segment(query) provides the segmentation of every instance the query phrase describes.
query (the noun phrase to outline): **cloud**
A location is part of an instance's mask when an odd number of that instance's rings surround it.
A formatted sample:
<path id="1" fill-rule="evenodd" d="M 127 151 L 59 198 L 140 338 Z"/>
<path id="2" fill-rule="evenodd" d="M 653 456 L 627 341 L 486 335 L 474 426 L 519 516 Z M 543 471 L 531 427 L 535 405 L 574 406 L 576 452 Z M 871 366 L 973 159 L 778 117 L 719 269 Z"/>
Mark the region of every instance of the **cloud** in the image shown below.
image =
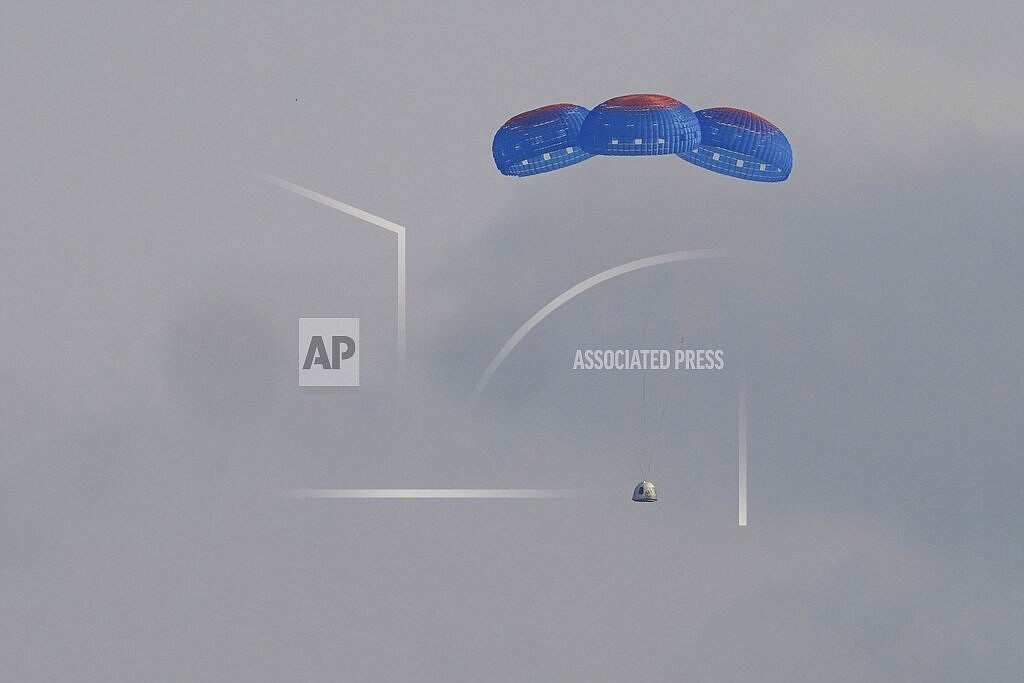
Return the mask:
<path id="1" fill-rule="evenodd" d="M 1020 550 L 1009 543 L 1020 523 L 1020 291 L 1019 92 L 1002 56 L 1018 48 L 981 45 L 969 60 L 936 10 L 921 14 L 905 45 L 859 7 L 833 19 L 831 9 L 710 6 L 656 22 L 639 41 L 634 7 L 573 7 L 420 10 L 397 16 L 384 4 L 358 12 L 253 9 L 247 18 L 210 6 L 199 19 L 170 10 L 156 17 L 95 15 L 86 30 L 30 16 L 2 27 L 13 61 L 15 113 L 1 124 L 12 144 L 3 212 L 7 239 L 0 255 L 0 468 L 1 657 L 17 680 L 548 679 L 619 680 L 628 676 L 778 681 L 1005 680 L 1024 667 L 1014 642 Z M 674 158 L 593 160 L 554 175 L 518 181 L 497 175 L 488 156 L 492 130 L 516 110 L 564 98 L 587 104 L 651 84 L 690 103 L 750 105 L 782 124 L 798 153 L 792 180 L 769 188 L 706 173 Z M 357 393 L 300 392 L 294 375 L 296 318 L 306 315 L 357 315 L 363 320 L 365 385 Z M 503 366 L 475 414 L 464 411 L 472 385 L 508 336 L 551 298 L 588 276 L 632 259 L 691 247 L 741 250 L 741 263 L 650 269 L 594 289 L 540 325 Z M 641 327 L 650 345 L 673 347 L 680 338 L 725 349 L 728 367 L 721 375 L 648 376 L 650 426 L 642 424 L 639 375 L 572 373 L 574 348 L 637 346 Z M 396 390 L 394 240 L 351 219 L 265 185 L 239 170 L 255 166 L 408 226 L 410 372 Z M 284 487 L 583 487 L 593 495 L 573 501 L 292 501 L 273 495 Z M 750 389 L 750 528 L 736 528 L 736 392 L 742 371 Z M 658 505 L 630 504 L 638 444 L 654 449 Z M 1013 24 L 983 17 L 994 32 Z"/>

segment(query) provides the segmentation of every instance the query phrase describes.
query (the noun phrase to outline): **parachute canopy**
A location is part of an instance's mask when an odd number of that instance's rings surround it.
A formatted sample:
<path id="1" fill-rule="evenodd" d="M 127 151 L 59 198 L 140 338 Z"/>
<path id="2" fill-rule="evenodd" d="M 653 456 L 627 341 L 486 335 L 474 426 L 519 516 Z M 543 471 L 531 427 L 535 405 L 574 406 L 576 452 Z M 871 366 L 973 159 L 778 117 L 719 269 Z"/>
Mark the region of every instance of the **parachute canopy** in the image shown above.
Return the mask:
<path id="1" fill-rule="evenodd" d="M 587 109 L 576 105 L 563 103 L 550 105 L 518 114 L 501 126 L 493 138 L 492 151 L 496 166 L 502 174 L 512 176 L 528 176 L 553 170 L 578 163 L 592 156 L 581 149 L 579 138 L 580 127 L 588 113 Z"/>
<path id="2" fill-rule="evenodd" d="M 738 108 L 718 107 L 694 111 L 676 99 L 660 94 L 636 94 L 612 98 L 590 110 L 574 104 L 553 104 L 516 115 L 500 127 L 493 138 L 492 151 L 496 166 L 503 175 L 530 176 L 576 164 L 595 155 L 629 156 L 675 154 L 696 165 L 721 174 L 753 181 L 776 182 L 786 180 L 791 173 L 793 160 L 790 143 L 779 128 L 759 115 Z"/>
<path id="3" fill-rule="evenodd" d="M 590 154 L 611 155 L 655 155 L 677 153 L 694 148 L 700 141 L 700 127 L 692 111 L 685 104 L 665 95 L 651 94 L 635 94 L 613 98 L 595 107 L 586 118 L 580 130 L 580 138 L 584 150 Z"/>
<path id="4" fill-rule="evenodd" d="M 769 121 L 751 112 L 735 108 L 719 107 L 697 111 L 695 115 L 701 130 L 700 142 L 678 152 L 680 157 L 698 166 L 726 175 L 748 180 L 767 182 L 777 182 L 785 180 L 790 175 L 793 161 L 792 151 L 789 141 L 780 129 Z"/>

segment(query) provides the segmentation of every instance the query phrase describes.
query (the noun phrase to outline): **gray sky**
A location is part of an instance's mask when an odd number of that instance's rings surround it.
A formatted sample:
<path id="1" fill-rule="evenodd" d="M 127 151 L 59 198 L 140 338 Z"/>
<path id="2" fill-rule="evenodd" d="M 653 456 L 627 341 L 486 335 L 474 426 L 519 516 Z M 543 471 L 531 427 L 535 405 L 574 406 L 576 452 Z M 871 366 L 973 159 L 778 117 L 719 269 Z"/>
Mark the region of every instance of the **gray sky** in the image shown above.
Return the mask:
<path id="1" fill-rule="evenodd" d="M 1024 90 L 1019 73 L 1024 12 L 1013 4 L 772 3 L 512 3 L 351 3 L 5 5 L 1 11 L 0 331 L 0 663 L 13 681 L 623 680 L 628 677 L 777 682 L 1016 681 L 1024 667 L 1021 521 L 1024 241 L 1021 235 Z M 758 111 L 785 129 L 797 159 L 789 182 L 766 186 L 716 176 L 672 158 L 598 159 L 546 176 L 511 180 L 494 171 L 489 148 L 494 129 L 515 112 L 559 101 L 590 106 L 629 92 L 665 92 L 696 108 L 729 105 Z M 643 326 L 649 346 L 675 348 L 679 338 L 727 351 L 722 373 L 649 375 L 650 412 L 667 415 L 659 429 L 639 429 L 640 375 L 571 372 L 576 347 L 636 347 Z M 294 362 L 299 316 L 360 316 L 363 386 L 356 392 L 299 392 Z M 735 248 L 743 260 L 662 266 L 600 285 L 543 322 L 501 367 L 472 416 L 464 404 L 486 364 L 521 323 L 569 286 L 616 264 L 670 250 Z M 395 394 L 394 236 L 257 180 L 248 170 L 272 173 L 408 226 L 410 376 Z M 530 501 L 311 501 L 274 498 L 285 487 L 587 488 L 587 499 Z M 750 417 L 750 527 L 736 527 L 736 393 L 741 374 L 747 377 Z M 639 473 L 631 451 L 646 438 L 656 453 L 657 506 L 628 502 Z"/>

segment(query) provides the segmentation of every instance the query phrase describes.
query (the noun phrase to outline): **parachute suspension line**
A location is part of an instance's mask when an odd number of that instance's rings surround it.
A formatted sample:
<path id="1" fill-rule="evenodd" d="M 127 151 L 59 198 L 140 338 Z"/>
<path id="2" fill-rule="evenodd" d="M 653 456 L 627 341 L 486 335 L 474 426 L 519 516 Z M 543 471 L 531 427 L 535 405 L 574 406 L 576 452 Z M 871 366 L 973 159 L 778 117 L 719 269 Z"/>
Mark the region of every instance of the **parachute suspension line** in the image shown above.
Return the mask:
<path id="1" fill-rule="evenodd" d="M 638 459 L 646 457 L 649 450 L 647 446 L 646 411 L 646 375 L 643 370 L 640 370 L 642 378 L 641 391 L 641 422 L 639 454 Z M 647 469 L 641 460 L 640 466 L 643 479 L 647 480 Z"/>
<path id="2" fill-rule="evenodd" d="M 666 415 L 668 406 L 668 401 L 666 400 L 655 427 L 653 439 L 657 440 L 662 433 L 665 415 Z M 648 474 L 651 470 L 653 465 L 654 453 L 653 446 L 649 452 L 649 458 L 647 468 Z"/>
<path id="3" fill-rule="evenodd" d="M 642 474 L 642 479 L 646 480 L 646 475 L 642 458 L 641 449 L 634 449 L 633 453 L 637 462 L 639 467 Z"/>
<path id="4" fill-rule="evenodd" d="M 666 400 L 664 404 L 663 409 L 660 415 L 657 423 L 656 428 L 655 434 L 659 434 L 662 429 L 663 425 L 669 402 Z"/>
<path id="5" fill-rule="evenodd" d="M 641 390 L 642 407 L 641 416 L 641 442 L 645 444 L 646 432 L 646 374 L 642 368 L 641 370 L 642 383 Z M 642 336 L 641 349 L 644 348 L 645 342 L 645 328 L 642 328 Z"/>
<path id="6" fill-rule="evenodd" d="M 684 303 L 685 297 L 681 296 L 677 298 L 680 302 L 679 321 L 679 328 L 678 332 L 679 336 L 679 346 L 683 346 L 684 344 L 686 332 L 686 312 L 687 314 L 686 304 Z M 684 274 L 680 273 L 676 273 L 677 290 L 681 292 L 684 290 Z"/>
<path id="7" fill-rule="evenodd" d="M 602 299 L 602 345 L 607 348 L 608 315 L 609 305 L 609 289 L 607 286 L 602 288 L 604 291 L 604 295 Z M 604 254 L 605 262 L 609 261 L 608 254 L 608 248 L 607 241 L 603 241 L 602 245 Z"/>
<path id="8" fill-rule="evenodd" d="M 642 392 L 641 390 L 642 398 L 642 427 L 645 431 L 646 427 L 646 375 L 643 370 L 641 370 L 642 376 Z"/>
<path id="9" fill-rule="evenodd" d="M 646 416 L 646 370 L 640 369 L 642 379 L 641 388 L 641 432 L 640 436 L 641 450 L 641 457 L 646 459 L 646 465 L 641 462 L 641 470 L 644 480 L 648 479 L 653 452 L 648 439 Z M 646 328 L 644 325 L 641 330 L 641 349 L 646 348 L 645 333 L 646 335 Z"/>
<path id="10" fill-rule="evenodd" d="M 608 319 L 609 297 L 608 287 L 603 289 L 605 289 L 602 306 L 602 345 L 607 349 L 607 337 Z"/>

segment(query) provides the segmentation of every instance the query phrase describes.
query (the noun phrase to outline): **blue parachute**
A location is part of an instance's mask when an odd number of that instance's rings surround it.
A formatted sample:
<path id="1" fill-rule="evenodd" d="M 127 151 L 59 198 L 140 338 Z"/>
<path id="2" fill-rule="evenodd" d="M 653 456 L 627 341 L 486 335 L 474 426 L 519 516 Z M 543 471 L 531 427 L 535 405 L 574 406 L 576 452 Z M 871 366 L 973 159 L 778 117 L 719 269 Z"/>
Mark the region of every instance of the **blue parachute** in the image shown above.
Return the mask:
<path id="1" fill-rule="evenodd" d="M 751 112 L 734 108 L 720 107 L 696 111 L 696 117 L 702 130 L 699 143 L 678 152 L 680 157 L 698 166 L 726 175 L 748 180 L 767 182 L 778 182 L 787 179 L 792 169 L 793 157 L 789 141 L 780 129 L 769 121 Z"/>
<path id="2" fill-rule="evenodd" d="M 579 140 L 579 129 L 589 110 L 576 105 L 563 103 L 550 105 L 518 114 L 507 121 L 495 134 L 492 146 L 492 152 L 496 166 L 502 174 L 512 176 L 528 176 L 561 168 L 581 162 L 592 156 L 581 148 Z"/>
<path id="3" fill-rule="evenodd" d="M 583 148 L 587 153 L 605 155 L 655 155 L 677 153 L 694 148 L 700 141 L 700 127 L 692 111 L 685 104 L 665 95 L 649 94 L 637 94 L 613 98 L 595 107 L 586 118 L 580 130 L 580 137 Z"/>

